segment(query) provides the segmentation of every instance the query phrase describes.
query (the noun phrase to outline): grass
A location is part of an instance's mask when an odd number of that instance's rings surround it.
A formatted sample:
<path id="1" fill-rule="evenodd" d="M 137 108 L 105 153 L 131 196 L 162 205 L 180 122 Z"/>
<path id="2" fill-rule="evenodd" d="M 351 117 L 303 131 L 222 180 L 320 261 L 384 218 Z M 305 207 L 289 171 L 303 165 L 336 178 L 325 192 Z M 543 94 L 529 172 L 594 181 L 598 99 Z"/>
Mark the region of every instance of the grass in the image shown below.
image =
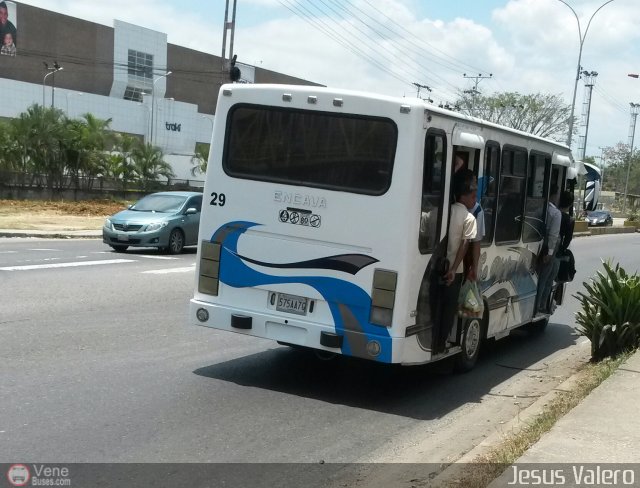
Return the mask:
<path id="1" fill-rule="evenodd" d="M 30 230 L 75 230 L 100 229 L 106 217 L 126 208 L 128 203 L 124 201 L 100 200 L 76 201 L 50 201 L 28 200 L 0 200 L 0 228 L 5 229 Z"/>
<path id="2" fill-rule="evenodd" d="M 557 392 L 556 396 L 545 406 L 540 414 L 536 416 L 525 426 L 520 430 L 506 436 L 502 442 L 487 454 L 475 459 L 471 465 L 453 480 L 447 482 L 447 487 L 485 488 L 505 470 L 507 466 L 515 462 L 547 432 L 551 429 L 558 420 L 576 406 L 619 367 L 633 353 L 625 353 L 614 359 L 608 359 L 598 363 L 588 363 L 578 371 L 578 379 L 571 390 Z"/>

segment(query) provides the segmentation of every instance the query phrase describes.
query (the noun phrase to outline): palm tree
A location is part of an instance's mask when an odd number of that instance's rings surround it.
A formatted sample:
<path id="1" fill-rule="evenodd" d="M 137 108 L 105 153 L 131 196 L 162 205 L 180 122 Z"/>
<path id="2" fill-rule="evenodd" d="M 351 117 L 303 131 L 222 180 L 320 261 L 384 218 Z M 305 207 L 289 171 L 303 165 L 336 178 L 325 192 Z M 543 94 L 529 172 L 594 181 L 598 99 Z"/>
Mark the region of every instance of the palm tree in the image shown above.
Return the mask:
<path id="1" fill-rule="evenodd" d="M 210 146 L 209 144 L 196 143 L 195 153 L 191 158 L 191 162 L 193 166 L 190 171 L 193 177 L 197 176 L 199 174 L 205 174 L 207 169 L 207 165 L 209 156 Z"/>
<path id="2" fill-rule="evenodd" d="M 153 182 L 157 181 L 159 177 L 164 177 L 168 179 L 175 177 L 171 167 L 163 158 L 163 154 L 161 149 L 148 143 L 140 145 L 133 150 L 132 157 L 135 171 L 142 184 L 143 191 L 149 191 Z"/>
<path id="3" fill-rule="evenodd" d="M 64 116 L 62 111 L 54 108 L 45 108 L 36 104 L 31 106 L 17 118 L 10 121 L 12 135 L 17 145 L 16 151 L 20 153 L 24 172 L 32 172 L 32 182 L 39 175 L 45 175 L 47 186 L 52 189 L 62 187 L 64 174 L 64 160 L 61 142 L 63 134 L 63 124 Z"/>
<path id="4" fill-rule="evenodd" d="M 113 151 L 109 156 L 107 162 L 107 167 L 105 174 L 120 181 L 122 188 L 124 199 L 128 183 L 135 180 L 136 174 L 132 158 L 132 154 L 135 148 L 140 145 L 140 141 L 136 138 L 127 134 L 116 133 L 114 137 L 114 142 Z"/>
<path id="5" fill-rule="evenodd" d="M 112 133 L 108 131 L 112 119 L 100 119 L 89 113 L 85 113 L 80 123 L 80 146 L 81 148 L 79 157 L 80 169 L 87 179 L 88 185 L 90 187 L 94 178 L 100 174 L 104 174 L 106 165 L 107 155 L 106 151 L 113 141 L 113 137 Z"/>

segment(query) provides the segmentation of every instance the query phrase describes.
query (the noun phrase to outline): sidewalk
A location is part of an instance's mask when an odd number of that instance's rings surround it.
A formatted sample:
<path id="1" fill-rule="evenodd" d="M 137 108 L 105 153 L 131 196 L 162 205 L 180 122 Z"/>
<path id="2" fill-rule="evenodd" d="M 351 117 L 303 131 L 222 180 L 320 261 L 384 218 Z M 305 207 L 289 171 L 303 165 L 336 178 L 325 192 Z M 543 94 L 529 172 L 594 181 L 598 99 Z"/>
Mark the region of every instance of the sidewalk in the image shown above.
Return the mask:
<path id="1" fill-rule="evenodd" d="M 51 238 L 60 238 L 64 239 L 77 238 L 102 238 L 102 229 L 80 230 L 26 230 L 4 229 L 0 229 L 0 237 L 16 237 Z"/>
<path id="2" fill-rule="evenodd" d="M 556 423 L 550 432 L 545 435 L 516 462 L 520 463 L 640 463 L 640 416 L 637 409 L 640 404 L 640 351 L 637 351 L 606 380 L 578 405 Z"/>
<path id="3" fill-rule="evenodd" d="M 533 469 L 528 463 L 539 463 L 554 464 L 555 466 L 541 466 L 537 469 L 551 471 L 561 469 L 568 481 L 573 482 L 573 466 L 593 463 L 588 469 L 596 469 L 595 464 L 607 468 L 631 469 L 635 471 L 635 482 L 631 486 L 640 486 L 640 467 L 627 464 L 622 466 L 604 466 L 608 463 L 640 463 L 640 416 L 637 411 L 640 400 L 640 350 L 621 365 L 617 371 L 599 386 L 577 406 L 563 417 L 533 446 L 515 462 L 523 469 Z M 514 468 L 509 468 L 504 474 L 488 486 L 491 488 L 500 488 L 514 485 Z M 566 486 L 583 486 L 579 484 L 569 484 Z M 611 486 L 624 486 L 620 482 Z"/>

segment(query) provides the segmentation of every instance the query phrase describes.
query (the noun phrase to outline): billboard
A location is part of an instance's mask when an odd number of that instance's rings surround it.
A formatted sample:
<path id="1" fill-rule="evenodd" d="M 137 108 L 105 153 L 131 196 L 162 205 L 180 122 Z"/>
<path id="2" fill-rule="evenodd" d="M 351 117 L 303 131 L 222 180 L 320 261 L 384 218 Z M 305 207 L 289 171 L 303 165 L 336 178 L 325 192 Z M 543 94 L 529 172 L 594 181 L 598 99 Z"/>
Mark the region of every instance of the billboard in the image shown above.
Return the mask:
<path id="1" fill-rule="evenodd" d="M 17 35 L 16 4 L 11 1 L 6 1 L 2 0 L 0 3 L 0 55 L 15 56 L 17 51 Z"/>

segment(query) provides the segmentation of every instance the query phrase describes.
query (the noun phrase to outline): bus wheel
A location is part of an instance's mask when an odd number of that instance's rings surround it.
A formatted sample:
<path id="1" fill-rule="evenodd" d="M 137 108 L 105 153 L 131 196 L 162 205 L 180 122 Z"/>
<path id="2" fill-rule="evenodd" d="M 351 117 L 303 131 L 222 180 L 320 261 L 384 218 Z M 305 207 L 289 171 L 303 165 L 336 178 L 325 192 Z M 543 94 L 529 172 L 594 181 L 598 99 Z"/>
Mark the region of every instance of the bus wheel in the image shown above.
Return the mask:
<path id="1" fill-rule="evenodd" d="M 477 318 L 473 318 L 466 321 L 465 322 L 461 344 L 462 351 L 456 357 L 454 365 L 455 372 L 466 372 L 472 370 L 476 363 L 479 355 L 483 337 L 483 329 L 481 319 Z"/>

